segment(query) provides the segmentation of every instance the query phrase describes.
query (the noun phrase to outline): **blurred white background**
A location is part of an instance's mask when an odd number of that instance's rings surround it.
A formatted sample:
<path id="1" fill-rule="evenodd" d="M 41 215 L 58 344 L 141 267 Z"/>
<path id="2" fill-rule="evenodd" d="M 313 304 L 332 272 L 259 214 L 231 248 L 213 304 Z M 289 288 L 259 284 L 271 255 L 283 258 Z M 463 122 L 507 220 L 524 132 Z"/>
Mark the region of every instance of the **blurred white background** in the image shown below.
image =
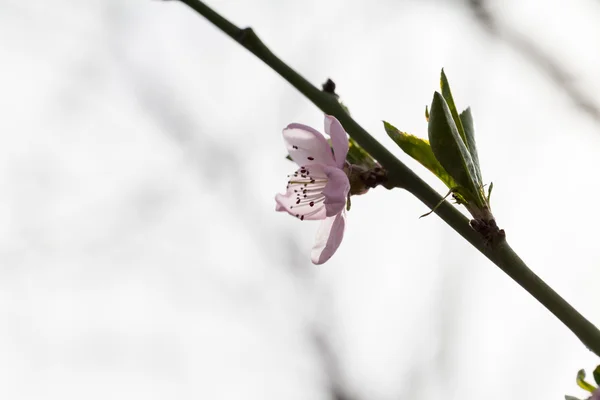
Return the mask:
<path id="1" fill-rule="evenodd" d="M 144 0 L 0 0 L 0 398 L 5 399 L 482 399 L 562 399 L 565 393 L 585 396 L 573 383 L 576 371 L 599 363 L 559 321 L 435 216 L 418 219 L 428 209 L 405 191 L 378 189 L 353 200 L 344 243 L 330 262 L 317 268 L 310 263 L 310 250 L 317 225 L 274 212 L 274 194 L 285 189 L 286 175 L 295 169 L 286 157 L 280 130 L 292 121 L 322 129 L 322 113 L 252 55 L 181 3 Z M 271 49 L 317 86 L 331 76 L 356 120 L 443 193 L 444 187 L 397 149 L 382 130 L 382 118 L 416 135 L 427 136 L 423 110 L 438 86 L 440 68 L 445 67 L 460 108 L 472 105 L 484 178 L 495 183 L 491 205 L 510 242 L 532 268 L 595 324 L 600 324 L 598 226 L 600 126 L 600 0 L 425 1 L 213 0 L 207 3 L 239 26 L 252 26 Z"/>

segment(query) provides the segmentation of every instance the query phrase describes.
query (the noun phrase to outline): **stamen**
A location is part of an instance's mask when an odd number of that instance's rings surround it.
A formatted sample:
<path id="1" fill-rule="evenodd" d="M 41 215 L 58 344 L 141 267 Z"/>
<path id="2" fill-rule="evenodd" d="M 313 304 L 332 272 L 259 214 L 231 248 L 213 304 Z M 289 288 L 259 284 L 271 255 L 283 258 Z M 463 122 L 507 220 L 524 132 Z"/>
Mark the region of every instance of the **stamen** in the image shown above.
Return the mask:
<path id="1" fill-rule="evenodd" d="M 315 214 L 321 210 L 322 209 L 318 208 L 306 214 L 304 214 L 305 217 L 309 217 Z"/>
<path id="2" fill-rule="evenodd" d="M 319 204 L 324 202 L 325 198 L 325 196 L 320 193 L 309 196 L 305 195 L 304 196 L 303 198 L 298 197 L 296 201 L 296 205 L 299 205 L 300 207 L 308 205 L 313 208 L 315 204 Z"/>
<path id="3" fill-rule="evenodd" d="M 326 179 L 321 179 L 317 180 L 313 178 L 309 181 L 305 180 L 292 180 L 288 182 L 291 184 L 305 184 L 309 183 L 314 185 L 314 184 L 318 183 L 321 184 L 325 184 L 329 181 Z M 302 178 L 303 177 L 299 178 L 302 179 Z"/>
<path id="4" fill-rule="evenodd" d="M 327 185 L 328 181 L 327 177 L 321 171 L 310 166 L 302 166 L 290 176 L 289 174 L 288 191 L 291 195 L 288 201 L 290 201 L 289 210 L 294 209 L 296 217 L 302 220 L 307 219 L 324 211 L 324 204 L 325 198 L 323 191 Z M 315 175 L 311 177 L 311 170 Z"/>

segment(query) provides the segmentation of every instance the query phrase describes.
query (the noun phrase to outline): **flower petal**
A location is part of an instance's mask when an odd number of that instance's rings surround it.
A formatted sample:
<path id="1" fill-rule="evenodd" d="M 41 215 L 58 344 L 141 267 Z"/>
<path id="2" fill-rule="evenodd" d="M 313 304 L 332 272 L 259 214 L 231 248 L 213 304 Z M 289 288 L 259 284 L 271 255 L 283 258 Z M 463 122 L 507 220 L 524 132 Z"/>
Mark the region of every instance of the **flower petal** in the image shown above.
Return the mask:
<path id="1" fill-rule="evenodd" d="M 287 126 L 283 131 L 284 138 L 288 152 L 293 161 L 300 166 L 305 166 L 315 164 L 336 165 L 332 154 L 331 147 L 322 134 L 309 126 L 294 123 Z"/>
<path id="2" fill-rule="evenodd" d="M 343 168 L 349 148 L 349 141 L 346 133 L 339 121 L 334 117 L 329 115 L 325 115 L 325 132 L 330 135 L 333 147 L 335 161 L 338 168 Z"/>
<path id="3" fill-rule="evenodd" d="M 319 265 L 324 263 L 329 260 L 336 251 L 341 243 L 344 234 L 346 213 L 344 211 L 333 217 L 326 218 L 321 224 L 317 233 L 314 245 L 311 254 L 311 259 L 313 263 Z"/>
<path id="4" fill-rule="evenodd" d="M 325 169 L 334 167 L 325 166 L 318 164 L 308 166 L 304 166 L 297 170 L 289 179 L 286 194 L 277 194 L 275 198 L 277 204 L 276 211 L 284 211 L 302 220 L 318 220 L 326 218 L 326 206 L 324 202 L 326 198 L 323 193 L 327 183 L 327 177 Z"/>
<path id="5" fill-rule="evenodd" d="M 324 203 L 326 208 L 326 216 L 328 217 L 333 216 L 339 213 L 344 209 L 346 202 L 348 193 L 350 189 L 350 182 L 345 172 L 339 168 L 329 167 L 325 167 L 324 172 L 327 177 L 327 183 L 322 192 L 325 197 Z"/>

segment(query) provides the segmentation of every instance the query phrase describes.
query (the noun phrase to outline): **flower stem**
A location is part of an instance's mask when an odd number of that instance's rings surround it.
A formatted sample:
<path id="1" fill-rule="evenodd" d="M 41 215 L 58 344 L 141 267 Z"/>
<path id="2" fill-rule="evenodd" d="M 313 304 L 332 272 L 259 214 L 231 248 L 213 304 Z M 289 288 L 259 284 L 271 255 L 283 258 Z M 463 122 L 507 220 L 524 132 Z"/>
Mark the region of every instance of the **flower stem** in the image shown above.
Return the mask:
<path id="1" fill-rule="evenodd" d="M 269 50 L 251 28 L 240 29 L 199 0 L 179 0 L 193 9 L 264 62 L 274 71 L 287 81 L 325 113 L 336 117 L 354 140 L 377 160 L 388 172 L 389 183 L 396 187 L 405 188 L 432 210 L 443 198 L 367 132 L 345 112 L 335 96 L 318 89 L 291 68 Z M 542 304 L 570 329 L 591 351 L 600 356 L 600 331 L 533 272 L 527 266 L 503 238 L 491 246 L 475 231 L 469 226 L 469 220 L 448 202 L 444 201 L 434 211 L 439 217 L 482 253 Z"/>

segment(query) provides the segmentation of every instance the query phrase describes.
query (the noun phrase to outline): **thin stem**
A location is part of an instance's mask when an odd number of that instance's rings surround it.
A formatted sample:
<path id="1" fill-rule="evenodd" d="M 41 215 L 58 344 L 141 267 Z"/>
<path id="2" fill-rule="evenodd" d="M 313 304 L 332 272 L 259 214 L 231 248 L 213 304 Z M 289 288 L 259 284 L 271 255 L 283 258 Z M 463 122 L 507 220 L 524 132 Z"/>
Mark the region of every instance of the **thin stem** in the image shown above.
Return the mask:
<path id="1" fill-rule="evenodd" d="M 286 80 L 325 113 L 336 117 L 348 133 L 388 171 L 388 177 L 392 185 L 406 189 L 430 208 L 435 207 L 443 198 L 376 140 L 348 115 L 333 95 L 321 91 L 292 69 L 269 50 L 251 28 L 240 29 L 199 0 L 179 0 L 193 9 L 264 62 L 273 70 Z M 438 216 L 534 297 L 570 329 L 591 351 L 600 356 L 600 331 L 527 267 L 505 240 L 501 240 L 494 246 L 487 245 L 481 236 L 470 227 L 469 220 L 446 200 L 434 211 Z"/>

